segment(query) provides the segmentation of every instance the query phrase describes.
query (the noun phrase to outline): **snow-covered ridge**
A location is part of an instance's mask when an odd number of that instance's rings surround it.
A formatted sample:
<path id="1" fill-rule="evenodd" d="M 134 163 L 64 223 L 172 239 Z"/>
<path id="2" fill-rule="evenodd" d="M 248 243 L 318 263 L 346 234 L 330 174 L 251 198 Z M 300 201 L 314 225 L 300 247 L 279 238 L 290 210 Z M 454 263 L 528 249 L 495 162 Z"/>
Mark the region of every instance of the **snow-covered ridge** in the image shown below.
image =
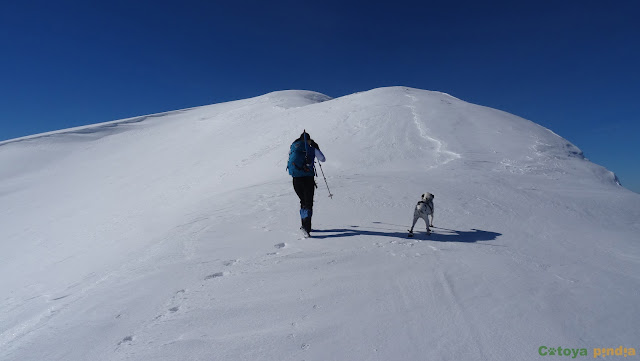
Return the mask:
<path id="1" fill-rule="evenodd" d="M 110 121 L 88 125 L 69 128 L 47 132 L 11 139 L 0 141 L 0 146 L 11 143 L 26 141 L 47 137 L 58 136 L 66 134 L 86 134 L 97 133 L 103 131 L 108 131 L 117 132 L 125 130 L 121 128 L 116 130 L 117 126 L 138 123 L 154 117 L 162 117 L 177 112 L 186 111 L 184 110 L 172 111 L 140 116 L 117 120 Z"/>
<path id="2" fill-rule="evenodd" d="M 247 99 L 52 132 L 0 143 L 0 352 L 0 360 L 155 360 L 200 359 L 223 360 L 534 360 L 540 346 L 582 348 L 632 346 L 638 340 L 640 272 L 640 196 L 617 185 L 614 173 L 585 159 L 579 148 L 544 127 L 506 112 L 468 103 L 442 93 L 403 87 L 389 87 L 333 98 L 310 91 L 281 91 Z M 334 197 L 330 199 L 322 175 L 317 178 L 312 239 L 299 240 L 299 203 L 285 168 L 289 146 L 306 128 L 328 158 L 322 168 Z M 434 233 L 427 238 L 418 222 L 415 239 L 405 238 L 415 204 L 424 191 L 435 194 Z"/>
<path id="3" fill-rule="evenodd" d="M 288 90 L 286 91 L 280 91 L 269 93 L 263 96 L 266 98 L 276 106 L 286 109 L 294 108 L 323 102 L 333 99 L 325 94 L 311 91 L 293 90 Z"/>
<path id="4" fill-rule="evenodd" d="M 125 130 L 122 127 L 118 128 L 120 126 L 142 122 L 150 119 L 157 118 L 184 112 L 195 109 L 210 107 L 210 106 L 189 108 L 146 115 L 82 126 L 41 133 L 2 141 L 0 141 L 0 145 L 46 137 L 58 136 L 66 134 L 115 133 Z M 305 106 L 322 102 L 333 99 L 331 97 L 317 92 L 297 90 L 288 90 L 284 91 L 277 91 L 246 100 L 234 101 L 213 105 L 217 106 L 234 104 L 238 105 L 245 101 L 258 102 L 265 100 L 273 104 L 274 106 L 286 109 Z"/>

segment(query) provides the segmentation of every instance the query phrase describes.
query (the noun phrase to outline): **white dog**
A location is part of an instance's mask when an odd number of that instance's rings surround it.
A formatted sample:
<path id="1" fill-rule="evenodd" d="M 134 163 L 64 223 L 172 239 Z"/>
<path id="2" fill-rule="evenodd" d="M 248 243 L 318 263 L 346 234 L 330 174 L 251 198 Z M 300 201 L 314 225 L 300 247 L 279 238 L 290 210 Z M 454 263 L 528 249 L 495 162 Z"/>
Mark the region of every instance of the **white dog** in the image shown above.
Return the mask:
<path id="1" fill-rule="evenodd" d="M 413 229 L 418 219 L 421 218 L 426 222 L 427 235 L 431 233 L 430 227 L 433 227 L 434 207 L 433 201 L 434 195 L 430 193 L 425 193 L 421 195 L 421 200 L 417 204 L 415 208 L 413 218 L 413 222 L 410 230 L 408 236 L 411 237 L 413 236 Z M 431 222 L 429 222 L 429 215 L 431 215 Z"/>

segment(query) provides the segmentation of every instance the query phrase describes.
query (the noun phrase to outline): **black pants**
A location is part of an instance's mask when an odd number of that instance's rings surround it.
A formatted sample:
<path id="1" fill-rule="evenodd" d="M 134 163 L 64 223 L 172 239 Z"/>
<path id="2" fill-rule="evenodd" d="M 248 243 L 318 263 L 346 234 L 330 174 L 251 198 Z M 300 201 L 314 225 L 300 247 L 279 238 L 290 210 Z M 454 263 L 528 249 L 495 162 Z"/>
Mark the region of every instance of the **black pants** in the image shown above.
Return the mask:
<path id="1" fill-rule="evenodd" d="M 313 202 L 315 187 L 315 181 L 313 176 L 306 176 L 304 177 L 293 177 L 293 187 L 300 200 L 301 216 L 301 222 L 303 227 L 309 232 L 311 231 L 311 219 L 313 208 Z"/>

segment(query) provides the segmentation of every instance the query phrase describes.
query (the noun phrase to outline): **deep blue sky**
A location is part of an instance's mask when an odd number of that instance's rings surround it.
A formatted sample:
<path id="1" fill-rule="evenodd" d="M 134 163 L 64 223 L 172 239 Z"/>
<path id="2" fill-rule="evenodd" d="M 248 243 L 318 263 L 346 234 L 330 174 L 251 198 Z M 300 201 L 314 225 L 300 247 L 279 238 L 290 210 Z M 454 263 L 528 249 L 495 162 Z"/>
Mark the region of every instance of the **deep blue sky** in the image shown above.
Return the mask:
<path id="1" fill-rule="evenodd" d="M 636 143 L 640 135 L 640 1 L 381 1 L 176 1 L 41 1 L 19 0 L 0 3 L 0 140 L 64 128 L 250 97 L 277 90 L 302 89 L 318 91 L 336 97 L 378 87 L 400 85 L 446 92 L 463 100 L 508 111 L 549 128 L 581 148 L 589 159 L 615 172 L 626 187 L 640 193 L 640 152 Z"/>

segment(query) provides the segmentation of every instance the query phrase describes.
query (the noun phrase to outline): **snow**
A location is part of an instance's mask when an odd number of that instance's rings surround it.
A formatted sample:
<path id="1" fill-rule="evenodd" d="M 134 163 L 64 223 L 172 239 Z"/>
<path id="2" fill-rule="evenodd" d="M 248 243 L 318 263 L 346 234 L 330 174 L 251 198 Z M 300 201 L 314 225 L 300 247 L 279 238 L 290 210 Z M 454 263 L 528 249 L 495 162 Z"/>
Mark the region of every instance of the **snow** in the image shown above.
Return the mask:
<path id="1" fill-rule="evenodd" d="M 624 346 L 639 349 L 640 297 L 640 196 L 618 185 L 615 174 L 587 160 L 575 145 L 535 123 L 501 111 L 471 104 L 443 93 L 393 86 L 333 99 L 311 91 L 283 91 L 249 99 L 122 120 L 10 140 L 0 144 L 0 360 L 537 360 L 539 347 L 587 348 Z M 299 237 L 298 201 L 285 168 L 288 147 L 306 128 L 328 159 L 322 166 L 333 195 L 331 200 L 321 175 L 317 180 L 312 239 Z M 434 234 L 426 237 L 422 221 L 417 221 L 415 238 L 406 238 L 414 207 L 423 192 L 435 194 Z"/>

